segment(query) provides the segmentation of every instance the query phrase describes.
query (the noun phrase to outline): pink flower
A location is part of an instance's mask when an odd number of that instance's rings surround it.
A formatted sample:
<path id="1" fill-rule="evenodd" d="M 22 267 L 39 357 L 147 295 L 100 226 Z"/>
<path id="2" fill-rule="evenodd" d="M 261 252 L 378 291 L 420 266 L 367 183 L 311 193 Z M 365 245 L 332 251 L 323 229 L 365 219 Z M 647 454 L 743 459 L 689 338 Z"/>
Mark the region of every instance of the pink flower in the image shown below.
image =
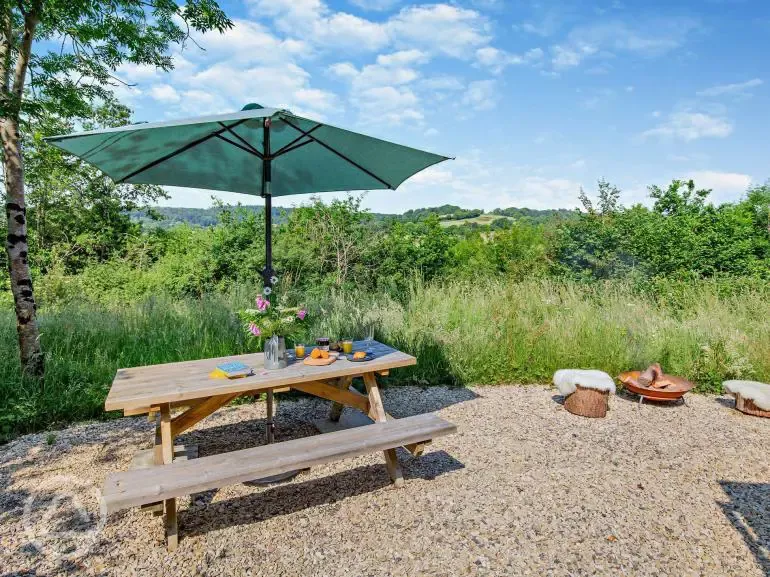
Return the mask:
<path id="1" fill-rule="evenodd" d="M 259 327 L 254 323 L 252 323 L 254 322 L 250 323 L 248 329 L 251 333 L 251 334 L 255 336 L 259 336 L 261 335 L 261 331 Z"/>
<path id="2" fill-rule="evenodd" d="M 265 299 L 260 295 L 256 297 L 256 305 L 258 309 L 259 310 L 263 312 L 264 311 L 268 308 L 270 304 L 269 300 Z"/>
<path id="3" fill-rule="evenodd" d="M 308 312 L 304 309 L 300 309 L 297 313 L 297 317 L 301 320 L 304 320 L 307 313 Z"/>

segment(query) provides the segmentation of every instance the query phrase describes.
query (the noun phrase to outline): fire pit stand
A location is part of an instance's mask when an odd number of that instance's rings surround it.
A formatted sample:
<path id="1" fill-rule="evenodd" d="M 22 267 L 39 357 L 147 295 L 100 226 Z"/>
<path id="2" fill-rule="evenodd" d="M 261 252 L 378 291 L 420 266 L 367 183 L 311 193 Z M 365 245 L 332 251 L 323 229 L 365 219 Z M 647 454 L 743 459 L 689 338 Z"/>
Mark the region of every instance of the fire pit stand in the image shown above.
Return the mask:
<path id="1" fill-rule="evenodd" d="M 684 395 L 694 387 L 694 384 L 682 378 L 666 375 L 663 377 L 670 382 L 665 388 L 660 388 L 643 386 L 637 382 L 641 371 L 629 371 L 619 375 L 618 380 L 623 384 L 625 389 L 639 396 L 639 404 L 641 405 L 645 399 L 657 402 L 672 402 L 681 400 L 683 405 L 687 405 Z"/>

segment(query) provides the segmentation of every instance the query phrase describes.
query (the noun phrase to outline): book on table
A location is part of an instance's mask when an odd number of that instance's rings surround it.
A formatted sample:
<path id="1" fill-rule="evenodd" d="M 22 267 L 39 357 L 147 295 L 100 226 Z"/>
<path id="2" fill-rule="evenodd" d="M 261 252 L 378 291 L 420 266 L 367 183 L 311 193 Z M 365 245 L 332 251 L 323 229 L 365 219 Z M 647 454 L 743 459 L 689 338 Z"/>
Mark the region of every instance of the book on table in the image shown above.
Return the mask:
<path id="1" fill-rule="evenodd" d="M 209 374 L 210 378 L 224 378 L 233 379 L 242 378 L 253 374 L 252 368 L 245 364 L 239 361 L 231 361 L 233 362 L 228 362 L 217 365 L 216 369 Z"/>

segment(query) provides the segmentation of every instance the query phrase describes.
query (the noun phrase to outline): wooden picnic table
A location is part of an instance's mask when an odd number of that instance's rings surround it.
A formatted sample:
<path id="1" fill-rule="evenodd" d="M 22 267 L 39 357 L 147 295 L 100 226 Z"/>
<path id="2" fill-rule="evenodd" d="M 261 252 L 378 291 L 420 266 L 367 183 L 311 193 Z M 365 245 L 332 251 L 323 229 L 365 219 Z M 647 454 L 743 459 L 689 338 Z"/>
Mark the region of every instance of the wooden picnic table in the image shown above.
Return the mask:
<path id="1" fill-rule="evenodd" d="M 390 416 L 385 411 L 376 378 L 392 369 L 417 364 L 414 357 L 375 341 L 366 342 L 354 342 L 354 351 L 370 349 L 375 357 L 367 362 L 352 362 L 343 357 L 328 366 L 307 366 L 300 360 L 292 360 L 286 368 L 268 371 L 263 368 L 263 353 L 258 353 L 122 369 L 118 370 L 105 403 L 105 410 L 123 410 L 125 415 L 156 414 L 156 436 L 153 460 L 155 465 L 167 466 L 175 460 L 174 441 L 176 437 L 239 396 L 268 393 L 268 442 L 272 441 L 272 394 L 276 391 L 295 389 L 333 402 L 329 418 L 337 421 L 344 405 L 361 411 L 376 423 L 385 423 Z M 236 379 L 216 379 L 208 376 L 219 364 L 230 361 L 240 361 L 252 367 L 254 375 Z M 176 498 L 164 499 L 169 550 L 175 549 L 177 537 L 176 516 Z M 394 447 L 384 451 L 387 470 L 396 487 L 404 483 Z M 404 446 L 413 454 L 419 455 L 430 438 Z M 367 394 L 358 393 L 351 385 L 352 378 L 362 377 Z M 443 434 L 451 429 L 440 424 L 436 430 Z M 362 447 L 371 440 L 361 439 Z M 176 409 L 182 409 L 176 414 L 171 413 Z"/>

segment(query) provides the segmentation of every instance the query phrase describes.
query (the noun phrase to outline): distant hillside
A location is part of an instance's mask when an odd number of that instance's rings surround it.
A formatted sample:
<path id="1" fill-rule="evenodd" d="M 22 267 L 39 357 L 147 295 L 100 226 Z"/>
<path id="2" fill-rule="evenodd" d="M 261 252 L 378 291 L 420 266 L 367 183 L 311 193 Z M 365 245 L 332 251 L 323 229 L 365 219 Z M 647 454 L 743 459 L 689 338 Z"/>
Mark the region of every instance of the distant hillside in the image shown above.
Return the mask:
<path id="1" fill-rule="evenodd" d="M 442 226 L 481 226 L 504 227 L 507 221 L 526 219 L 532 222 L 542 222 L 555 216 L 569 217 L 574 215 L 574 211 L 566 209 L 544 210 L 511 207 L 502 209 L 498 208 L 486 213 L 481 209 L 465 209 L 455 205 L 447 205 L 409 210 L 402 215 L 392 214 L 373 213 L 375 221 L 399 220 L 406 222 L 420 222 L 435 214 L 442 222 Z M 168 228 L 184 223 L 194 226 L 207 227 L 215 225 L 222 209 L 218 207 L 204 208 L 168 207 L 157 207 L 152 210 L 160 216 L 161 220 L 154 220 L 144 211 L 135 211 L 131 213 L 131 218 L 148 227 Z M 276 207 L 272 209 L 274 223 L 279 224 L 285 221 L 293 208 Z M 262 213 L 263 206 L 241 206 L 242 209 L 256 213 Z"/>
<path id="2" fill-rule="evenodd" d="M 423 220 L 432 215 L 436 215 L 442 220 L 461 220 L 475 218 L 485 213 L 480 209 L 464 209 L 455 205 L 443 205 L 438 207 L 423 208 L 406 211 L 401 217 L 404 221 L 413 222 Z"/>
<path id="3" fill-rule="evenodd" d="M 161 220 L 152 220 L 145 211 L 133 211 L 130 216 L 133 220 L 141 222 L 144 226 L 168 228 L 184 223 L 194 226 L 205 227 L 214 226 L 218 220 L 218 216 L 222 209 L 218 207 L 204 208 L 168 207 L 156 207 L 152 210 L 161 216 Z M 272 212 L 274 222 L 279 223 L 285 220 L 285 214 L 293 209 L 273 208 Z M 262 213 L 263 206 L 241 206 L 245 210 L 256 213 Z"/>
<path id="4" fill-rule="evenodd" d="M 545 209 L 541 210 L 537 209 L 521 208 L 511 207 L 509 208 L 498 208 L 493 210 L 491 214 L 506 216 L 516 219 L 527 219 L 536 222 L 541 222 L 555 216 L 559 216 L 565 218 L 572 218 L 575 214 L 575 209 Z"/>

